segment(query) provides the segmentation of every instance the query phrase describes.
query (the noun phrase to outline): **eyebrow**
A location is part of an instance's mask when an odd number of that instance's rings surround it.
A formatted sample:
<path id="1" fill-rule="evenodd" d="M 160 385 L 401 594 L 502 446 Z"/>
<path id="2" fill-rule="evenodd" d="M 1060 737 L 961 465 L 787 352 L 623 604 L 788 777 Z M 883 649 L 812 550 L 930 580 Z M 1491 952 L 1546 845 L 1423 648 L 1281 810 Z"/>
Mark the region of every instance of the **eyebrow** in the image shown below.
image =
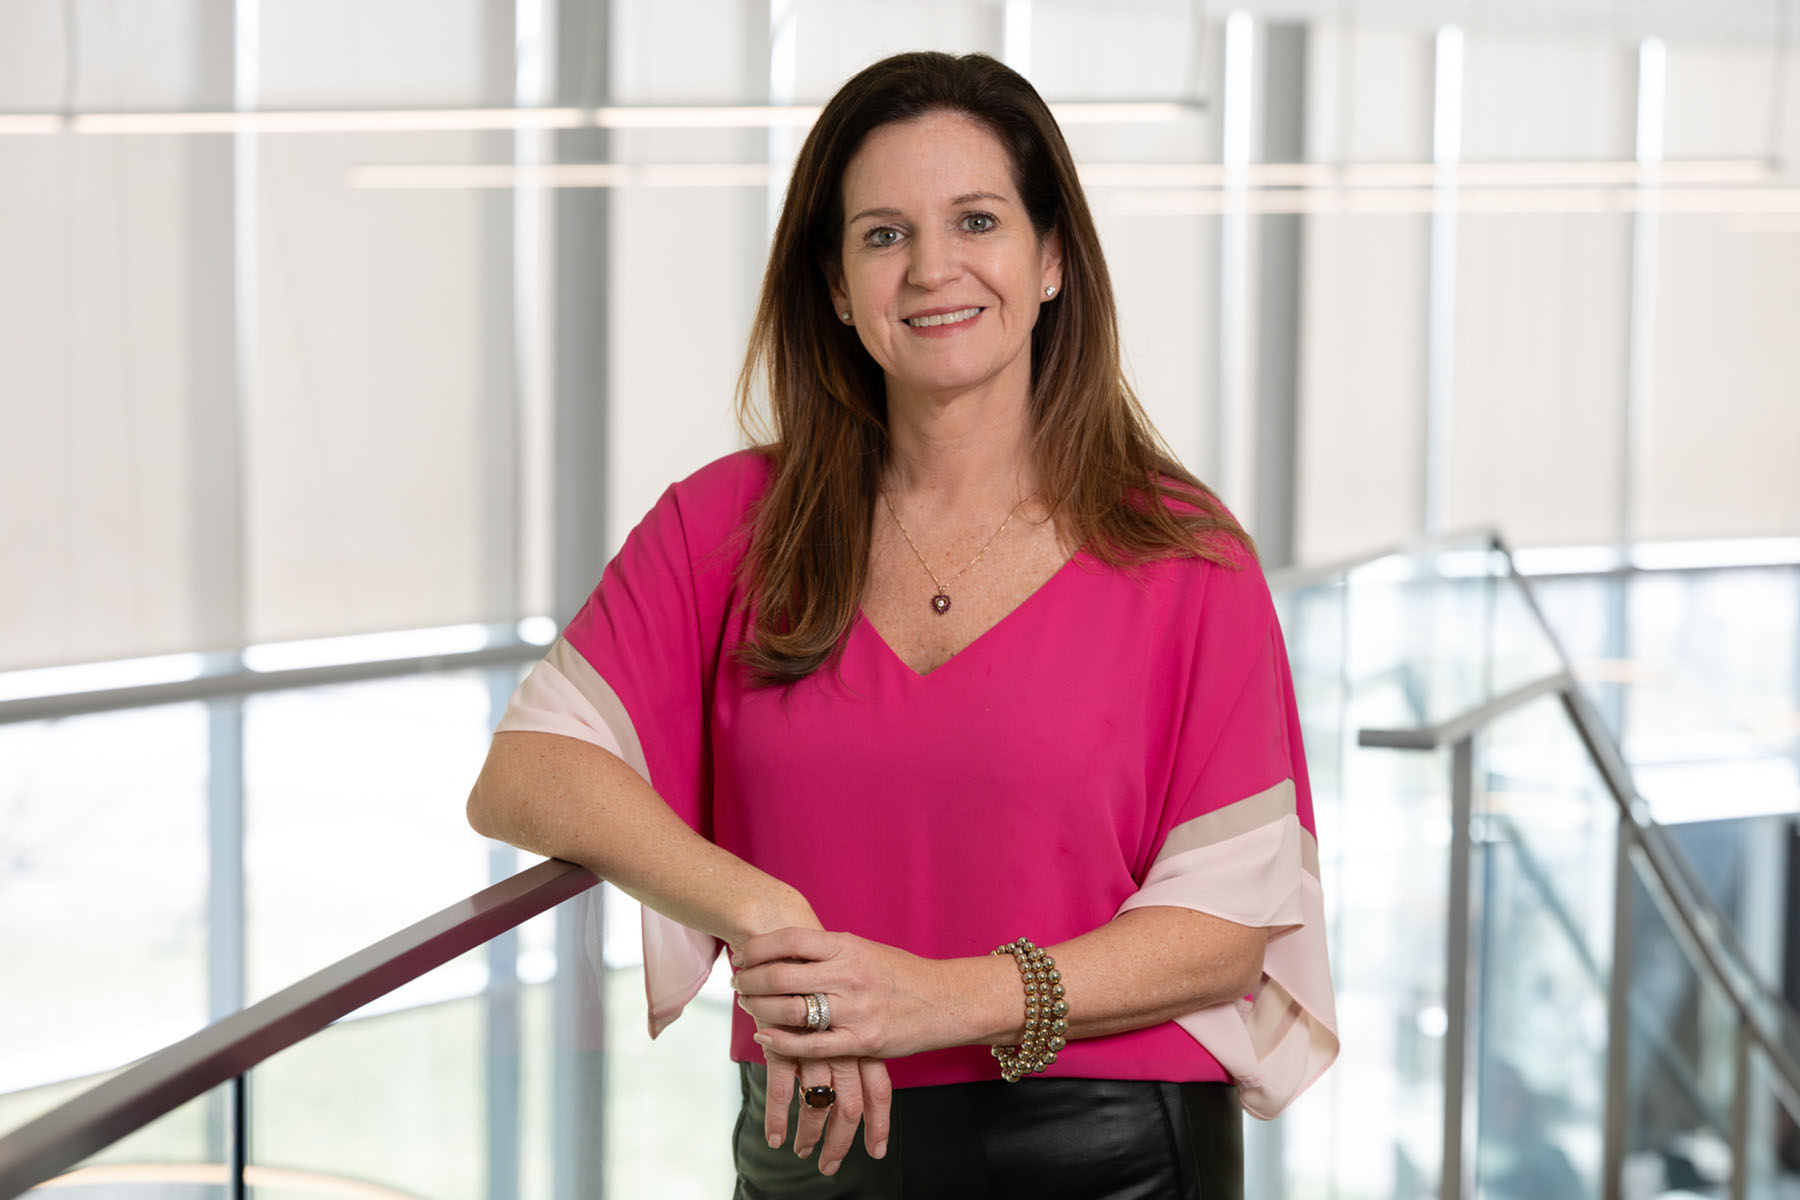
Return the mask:
<path id="1" fill-rule="evenodd" d="M 953 198 L 951 204 L 954 208 L 980 201 L 1011 203 L 1007 197 L 993 193 L 976 191 L 962 194 Z M 846 224 L 853 224 L 867 218 L 891 218 L 903 215 L 898 209 L 887 207 L 878 207 L 864 210 L 852 216 Z"/>

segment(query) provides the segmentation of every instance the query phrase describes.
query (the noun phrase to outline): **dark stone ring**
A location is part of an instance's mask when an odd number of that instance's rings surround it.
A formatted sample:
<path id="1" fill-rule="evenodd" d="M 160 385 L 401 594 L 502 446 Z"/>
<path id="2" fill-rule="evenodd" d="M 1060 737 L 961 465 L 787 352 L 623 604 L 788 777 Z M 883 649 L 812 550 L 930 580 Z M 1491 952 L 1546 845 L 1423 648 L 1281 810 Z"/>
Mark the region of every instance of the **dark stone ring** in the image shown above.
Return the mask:
<path id="1" fill-rule="evenodd" d="M 803 1092 L 803 1101 L 807 1107 L 817 1109 L 830 1108 L 835 1102 L 835 1093 L 833 1087 L 828 1085 L 806 1087 Z"/>

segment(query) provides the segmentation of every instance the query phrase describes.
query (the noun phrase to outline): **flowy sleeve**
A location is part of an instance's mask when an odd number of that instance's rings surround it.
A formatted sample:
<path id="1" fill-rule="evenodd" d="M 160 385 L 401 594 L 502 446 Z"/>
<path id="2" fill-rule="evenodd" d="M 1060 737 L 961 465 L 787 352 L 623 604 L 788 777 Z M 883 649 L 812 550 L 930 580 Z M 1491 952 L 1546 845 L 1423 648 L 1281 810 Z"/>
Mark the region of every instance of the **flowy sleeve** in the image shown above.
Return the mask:
<path id="1" fill-rule="evenodd" d="M 552 732 L 601 746 L 630 765 L 692 829 L 711 837 L 710 770 L 706 736 L 706 705 L 719 647 L 722 616 L 732 573 L 719 543 L 729 538 L 743 471 L 729 472 L 717 465 L 670 489 L 623 544 L 583 608 L 518 687 L 496 731 Z M 720 947 L 716 940 L 645 908 L 642 920 L 649 1027 L 653 1038 L 678 1016 L 704 983 Z M 599 946 L 589 947 L 597 969 Z M 597 888 L 588 903 L 600 903 Z"/>
<path id="2" fill-rule="evenodd" d="M 1332 1063 L 1339 1045 L 1325 931 L 1312 807 L 1288 662 L 1266 585 L 1253 563 L 1236 569 L 1210 567 L 1173 749 L 1168 805 L 1157 830 L 1159 840 L 1137 890 L 1120 907 L 1182 906 L 1269 931 L 1261 979 L 1251 995 L 1176 1018 L 1232 1075 L 1244 1108 L 1258 1118 L 1272 1119 Z"/>

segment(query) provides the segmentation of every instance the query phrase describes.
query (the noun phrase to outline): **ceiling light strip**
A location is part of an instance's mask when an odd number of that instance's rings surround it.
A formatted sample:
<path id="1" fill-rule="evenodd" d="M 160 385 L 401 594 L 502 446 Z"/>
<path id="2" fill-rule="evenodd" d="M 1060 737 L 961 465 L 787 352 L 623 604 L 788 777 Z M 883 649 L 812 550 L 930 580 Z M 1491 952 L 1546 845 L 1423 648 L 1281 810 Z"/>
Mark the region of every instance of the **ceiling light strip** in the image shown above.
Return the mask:
<path id="1" fill-rule="evenodd" d="M 481 108 L 309 111 L 186 112 L 95 112 L 69 116 L 39 113 L 0 113 L 0 135 L 72 133 L 95 135 L 150 135 L 433 132 L 471 132 L 543 129 L 696 129 L 809 127 L 819 118 L 821 106 L 793 104 L 726 106 L 610 106 L 595 108 Z M 1050 105 L 1058 120 L 1068 126 L 1170 123 L 1197 110 L 1193 104 L 1160 101 L 1076 102 Z"/>
<path id="2" fill-rule="evenodd" d="M 1643 191 L 1595 188 L 1531 189 L 1461 189 L 1452 202 L 1458 212 L 1481 214 L 1617 214 L 1638 212 L 1762 216 L 1800 213 L 1800 188 L 1743 189 L 1723 188 Z M 1223 215 L 1237 206 L 1256 214 L 1331 215 L 1430 214 L 1443 198 L 1432 189 L 1269 191 L 1252 191 L 1238 198 L 1221 191 L 1129 191 L 1111 202 L 1117 212 L 1133 215 Z"/>
<path id="3" fill-rule="evenodd" d="M 1294 187 L 1280 171 L 1257 179 L 1241 194 L 1220 188 L 1221 169 L 1208 165 L 1116 164 L 1082 169 L 1083 181 L 1090 187 L 1129 193 L 1112 201 L 1119 211 L 1145 215 L 1221 215 L 1235 202 L 1258 214 L 1427 214 L 1443 196 L 1432 186 L 1358 186 L 1341 174 L 1343 182 Z M 619 164 L 549 164 L 537 165 L 491 164 L 367 164 L 350 168 L 346 180 L 352 188 L 376 190 L 483 190 L 525 188 L 745 188 L 779 186 L 786 180 L 787 168 L 763 163 Z M 1476 213 L 1619 213 L 1644 212 L 1744 214 L 1788 214 L 1800 211 L 1800 187 L 1696 186 L 1635 189 L 1627 186 L 1550 186 L 1558 178 L 1552 173 L 1540 178 L 1522 176 L 1512 185 L 1458 186 L 1454 201 L 1458 211 Z M 1729 162 L 1715 172 L 1695 171 L 1694 182 L 1729 183 L 1740 177 Z M 1267 178 L 1283 180 L 1271 187 Z"/>
<path id="4" fill-rule="evenodd" d="M 1236 182 L 1239 172 L 1251 187 L 1348 188 L 1434 187 L 1451 180 L 1458 186 L 1526 186 L 1765 183 L 1773 176 L 1767 164 L 1758 160 L 1694 160 L 1649 167 L 1628 161 L 1561 162 L 1541 161 L 1463 163 L 1449 168 L 1426 163 L 1359 164 L 1265 163 L 1239 167 L 1208 163 L 1091 164 L 1080 167 L 1085 184 L 1101 187 L 1224 187 Z"/>
<path id="5" fill-rule="evenodd" d="M 0 114 L 0 136 L 9 135 L 41 135 L 61 133 L 64 129 L 63 118 L 53 114 Z"/>

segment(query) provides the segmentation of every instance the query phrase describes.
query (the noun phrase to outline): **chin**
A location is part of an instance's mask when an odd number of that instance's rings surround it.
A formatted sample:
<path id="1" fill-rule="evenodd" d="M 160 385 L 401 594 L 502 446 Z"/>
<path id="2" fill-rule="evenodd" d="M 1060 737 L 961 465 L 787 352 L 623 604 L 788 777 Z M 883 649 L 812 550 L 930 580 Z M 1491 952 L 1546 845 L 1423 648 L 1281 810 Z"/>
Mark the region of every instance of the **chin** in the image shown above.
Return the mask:
<path id="1" fill-rule="evenodd" d="M 993 376 L 977 375 L 956 375 L 903 379 L 900 384 L 910 391 L 939 396 L 950 396 L 975 390 L 992 381 Z"/>
<path id="2" fill-rule="evenodd" d="M 890 380 L 909 390 L 931 393 L 955 393 L 983 387 L 999 380 L 1006 374 L 1005 369 L 996 369 L 991 364 L 973 365 L 942 363 L 936 369 L 904 373 L 890 372 Z"/>

